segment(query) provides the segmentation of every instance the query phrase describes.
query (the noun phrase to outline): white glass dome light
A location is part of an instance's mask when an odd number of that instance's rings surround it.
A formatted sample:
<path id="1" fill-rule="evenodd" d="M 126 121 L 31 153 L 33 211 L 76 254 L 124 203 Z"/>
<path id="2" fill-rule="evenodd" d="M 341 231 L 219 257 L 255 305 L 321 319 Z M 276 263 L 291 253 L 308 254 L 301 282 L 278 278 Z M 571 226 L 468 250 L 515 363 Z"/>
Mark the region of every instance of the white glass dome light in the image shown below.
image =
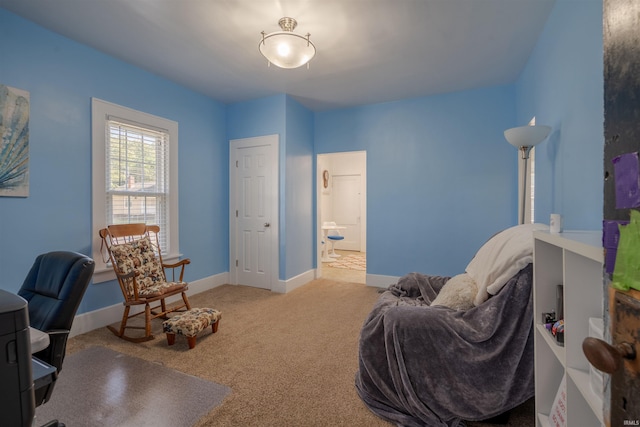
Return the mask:
<path id="1" fill-rule="evenodd" d="M 548 126 L 537 125 L 533 126 L 529 125 L 504 130 L 505 139 L 513 146 L 520 149 L 522 153 L 523 159 L 528 158 L 528 153 L 531 148 L 545 140 L 552 129 Z"/>
<path id="2" fill-rule="evenodd" d="M 271 63 L 281 68 L 290 69 L 299 67 L 308 63 L 315 56 L 316 50 L 314 45 L 310 40 L 310 34 L 303 36 L 293 33 L 293 30 L 297 25 L 296 19 L 285 17 L 279 20 L 279 24 L 283 31 L 275 32 L 268 34 L 262 33 L 262 39 L 259 44 L 259 49 L 262 55 Z"/>

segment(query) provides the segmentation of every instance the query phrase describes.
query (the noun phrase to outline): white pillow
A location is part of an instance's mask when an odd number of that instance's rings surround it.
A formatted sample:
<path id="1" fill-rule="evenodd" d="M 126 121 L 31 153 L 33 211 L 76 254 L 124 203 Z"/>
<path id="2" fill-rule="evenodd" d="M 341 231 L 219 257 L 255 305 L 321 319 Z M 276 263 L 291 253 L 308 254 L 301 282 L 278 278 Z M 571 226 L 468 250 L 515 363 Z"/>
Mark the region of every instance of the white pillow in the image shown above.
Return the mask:
<path id="1" fill-rule="evenodd" d="M 441 289 L 437 296 L 431 304 L 431 306 L 444 306 L 458 310 L 468 310 L 474 306 L 474 299 L 477 294 L 477 284 L 467 273 L 462 273 L 449 279 Z"/>
<path id="2" fill-rule="evenodd" d="M 502 231 L 494 236 L 481 247 L 466 268 L 466 272 L 475 280 L 478 290 L 474 303 L 477 306 L 488 299 L 489 294 L 494 295 L 503 287 L 510 278 L 527 265 L 533 261 L 533 230 L 548 230 L 548 226 L 543 224 L 525 224 L 515 226 Z"/>

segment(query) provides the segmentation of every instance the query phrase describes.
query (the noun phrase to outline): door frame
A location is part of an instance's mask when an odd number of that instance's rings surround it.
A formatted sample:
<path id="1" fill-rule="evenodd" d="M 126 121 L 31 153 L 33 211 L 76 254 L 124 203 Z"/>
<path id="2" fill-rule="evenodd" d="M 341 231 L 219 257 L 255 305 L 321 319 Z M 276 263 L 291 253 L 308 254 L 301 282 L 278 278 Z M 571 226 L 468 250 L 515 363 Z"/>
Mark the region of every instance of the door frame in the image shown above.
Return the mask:
<path id="1" fill-rule="evenodd" d="M 230 140 L 229 163 L 229 280 L 231 284 L 238 285 L 236 260 L 241 256 L 237 253 L 238 243 L 237 221 L 236 213 L 237 209 L 236 194 L 237 183 L 236 168 L 237 155 L 240 149 L 264 146 L 270 147 L 267 161 L 271 164 L 273 174 L 270 192 L 273 196 L 269 206 L 272 218 L 270 227 L 272 233 L 270 245 L 271 258 L 270 291 L 275 288 L 279 279 L 279 165 L 279 134 Z"/>
<path id="2" fill-rule="evenodd" d="M 361 186 L 362 190 L 360 204 L 361 202 L 361 219 L 360 223 L 361 231 L 361 237 L 360 252 L 366 252 L 367 250 L 367 187 L 367 150 L 357 150 L 355 151 L 320 153 L 316 155 L 316 252 L 316 278 L 322 277 L 322 238 L 323 238 L 321 214 L 322 208 L 322 204 L 321 200 L 323 191 L 328 191 L 323 189 L 323 166 L 326 165 L 326 159 L 355 154 L 364 156 L 364 167 L 361 174 Z M 332 178 L 329 178 L 329 187 L 332 183 Z"/>

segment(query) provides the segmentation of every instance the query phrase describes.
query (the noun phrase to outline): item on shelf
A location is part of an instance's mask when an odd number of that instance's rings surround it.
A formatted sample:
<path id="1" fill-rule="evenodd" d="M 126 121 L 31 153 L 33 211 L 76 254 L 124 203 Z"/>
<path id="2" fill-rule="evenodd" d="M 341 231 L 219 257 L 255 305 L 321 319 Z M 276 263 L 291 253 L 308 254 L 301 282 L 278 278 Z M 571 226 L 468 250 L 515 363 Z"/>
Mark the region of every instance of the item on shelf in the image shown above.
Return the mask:
<path id="1" fill-rule="evenodd" d="M 560 214 L 553 214 L 553 212 L 550 216 L 550 232 L 553 233 L 561 233 L 562 231 L 562 215 Z"/>
<path id="2" fill-rule="evenodd" d="M 564 320 L 558 320 L 558 321 L 554 323 L 551 329 L 551 333 L 555 338 L 557 343 L 562 346 L 564 345 Z"/>
<path id="3" fill-rule="evenodd" d="M 546 325 L 547 324 L 552 324 L 556 322 L 556 315 L 554 311 L 546 313 L 544 311 L 542 314 L 542 323 Z"/>
<path id="4" fill-rule="evenodd" d="M 558 321 L 552 321 L 544 324 L 545 329 L 554 337 L 556 341 L 560 346 L 564 346 L 564 323 L 563 319 Z"/>
<path id="5" fill-rule="evenodd" d="M 556 286 L 556 308 L 557 320 L 563 320 L 564 318 L 564 293 L 563 286 L 564 285 L 560 284 Z"/>
<path id="6" fill-rule="evenodd" d="M 566 378 L 564 375 L 559 387 L 552 405 L 550 414 L 549 415 L 549 421 L 551 426 L 556 427 L 566 427 L 566 416 L 567 412 L 566 403 L 567 396 L 566 395 Z"/>

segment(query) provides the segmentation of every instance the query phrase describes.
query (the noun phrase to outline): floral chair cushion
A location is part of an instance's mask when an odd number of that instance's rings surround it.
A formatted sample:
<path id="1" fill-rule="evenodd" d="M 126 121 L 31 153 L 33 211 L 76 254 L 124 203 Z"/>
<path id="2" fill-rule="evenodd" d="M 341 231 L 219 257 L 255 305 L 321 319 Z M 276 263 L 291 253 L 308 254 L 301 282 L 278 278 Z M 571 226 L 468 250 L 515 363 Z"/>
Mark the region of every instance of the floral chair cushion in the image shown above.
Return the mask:
<path id="1" fill-rule="evenodd" d="M 138 285 L 138 296 L 147 298 L 162 295 L 173 290 L 185 287 L 187 283 L 181 282 L 167 282 L 163 268 L 155 252 L 152 244 L 148 237 L 146 237 L 127 243 L 115 245 L 111 246 L 111 252 L 115 263 L 119 271 L 125 274 L 135 271 L 136 275 L 135 280 Z M 133 283 L 130 281 L 128 292 L 133 296 Z"/>

